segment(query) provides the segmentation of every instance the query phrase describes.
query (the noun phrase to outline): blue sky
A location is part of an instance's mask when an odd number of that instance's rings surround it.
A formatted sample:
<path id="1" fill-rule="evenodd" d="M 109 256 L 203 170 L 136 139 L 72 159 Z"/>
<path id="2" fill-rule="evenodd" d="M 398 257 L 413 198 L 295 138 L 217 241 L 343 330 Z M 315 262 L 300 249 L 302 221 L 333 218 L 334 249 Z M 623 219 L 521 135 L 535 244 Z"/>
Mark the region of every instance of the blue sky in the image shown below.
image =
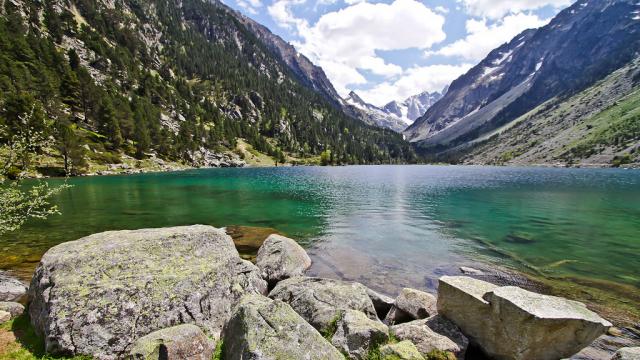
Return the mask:
<path id="1" fill-rule="evenodd" d="M 224 0 L 226 4 L 263 24 L 292 44 L 301 52 L 323 68 L 340 94 L 344 96 L 352 89 L 367 101 L 380 106 L 392 100 L 402 100 L 423 91 L 438 91 L 485 57 L 489 51 L 506 42 L 525 29 L 543 26 L 561 9 L 571 4 L 571 0 L 322 0 Z"/>

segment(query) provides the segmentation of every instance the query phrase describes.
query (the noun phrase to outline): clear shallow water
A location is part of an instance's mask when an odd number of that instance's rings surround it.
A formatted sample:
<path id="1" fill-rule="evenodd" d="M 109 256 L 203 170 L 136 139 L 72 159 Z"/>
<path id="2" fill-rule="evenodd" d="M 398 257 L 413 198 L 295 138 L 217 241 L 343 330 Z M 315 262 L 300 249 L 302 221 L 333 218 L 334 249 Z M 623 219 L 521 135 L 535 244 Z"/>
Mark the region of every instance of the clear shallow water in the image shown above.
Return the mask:
<path id="1" fill-rule="evenodd" d="M 314 258 L 313 274 L 361 281 L 381 290 L 393 290 L 404 285 L 432 289 L 439 275 L 456 273 L 459 265 L 472 265 L 478 261 L 490 261 L 524 270 L 552 275 L 604 280 L 640 289 L 640 171 L 434 166 L 378 166 L 371 167 L 213 169 L 168 173 L 70 179 L 74 187 L 55 199 L 63 214 L 46 221 L 28 224 L 20 232 L 0 237 L 0 267 L 31 271 L 43 253 L 56 244 L 105 230 L 157 227 L 202 223 L 217 226 L 238 225 L 273 228 L 302 242 Z"/>

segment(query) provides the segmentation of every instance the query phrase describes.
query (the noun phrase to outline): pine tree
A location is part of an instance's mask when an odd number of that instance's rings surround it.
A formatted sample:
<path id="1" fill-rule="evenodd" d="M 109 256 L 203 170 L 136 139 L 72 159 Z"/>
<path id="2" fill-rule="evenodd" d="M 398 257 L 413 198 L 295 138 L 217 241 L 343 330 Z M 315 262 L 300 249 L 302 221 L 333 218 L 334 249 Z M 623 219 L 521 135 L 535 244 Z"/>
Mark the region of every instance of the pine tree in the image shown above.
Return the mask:
<path id="1" fill-rule="evenodd" d="M 98 122 L 100 129 L 109 140 L 115 150 L 123 144 L 123 140 L 119 124 L 113 104 L 109 97 L 106 96 L 102 99 L 98 113 Z"/>

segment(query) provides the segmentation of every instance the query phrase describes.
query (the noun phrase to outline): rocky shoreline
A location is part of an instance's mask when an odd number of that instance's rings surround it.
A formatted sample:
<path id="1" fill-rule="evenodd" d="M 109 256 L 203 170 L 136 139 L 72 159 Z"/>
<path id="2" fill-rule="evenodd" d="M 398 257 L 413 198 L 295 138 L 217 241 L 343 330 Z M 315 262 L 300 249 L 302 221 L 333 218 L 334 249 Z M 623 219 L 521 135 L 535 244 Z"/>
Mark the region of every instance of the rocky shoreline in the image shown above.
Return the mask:
<path id="1" fill-rule="evenodd" d="M 24 307 L 14 302 L 26 293 L 32 327 L 43 338 L 47 353 L 66 356 L 87 355 L 99 359 L 398 359 L 578 359 L 639 359 L 635 341 L 619 341 L 625 334 L 582 304 L 561 298 L 541 295 L 501 281 L 486 282 L 477 278 L 488 275 L 481 270 L 462 268 L 463 276 L 445 276 L 440 279 L 437 296 L 414 289 L 405 288 L 394 298 L 375 292 L 360 283 L 304 276 L 312 260 L 295 241 L 279 235 L 270 235 L 260 247 L 254 264 L 241 258 L 231 237 L 222 229 L 196 225 L 170 228 L 104 232 L 56 246 L 44 255 L 33 276 L 29 289 L 5 274 L 0 275 L 0 323 L 22 314 Z"/>

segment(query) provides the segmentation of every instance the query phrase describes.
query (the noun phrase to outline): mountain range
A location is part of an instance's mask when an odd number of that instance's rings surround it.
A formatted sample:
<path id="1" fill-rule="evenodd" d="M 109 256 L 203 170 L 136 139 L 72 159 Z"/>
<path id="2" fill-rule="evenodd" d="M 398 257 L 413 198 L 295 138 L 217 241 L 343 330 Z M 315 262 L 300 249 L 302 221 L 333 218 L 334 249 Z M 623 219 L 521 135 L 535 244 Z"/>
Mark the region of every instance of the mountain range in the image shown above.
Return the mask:
<path id="1" fill-rule="evenodd" d="M 627 125 L 622 126 L 624 135 L 611 129 L 614 123 L 605 122 L 597 129 L 578 131 L 576 127 L 584 126 L 608 106 L 618 106 L 637 90 L 637 77 L 632 62 L 638 58 L 640 46 L 640 3 L 634 0 L 580 0 L 561 12 L 544 27 L 525 31 L 509 42 L 492 51 L 485 59 L 451 84 L 447 94 L 403 132 L 416 145 L 421 153 L 432 159 L 448 161 L 465 161 L 475 163 L 500 163 L 519 162 L 525 164 L 581 163 L 584 159 L 589 164 L 610 165 L 621 160 L 638 163 L 638 147 L 637 118 L 632 117 Z M 568 148 L 588 136 L 596 136 L 595 132 L 607 132 L 607 140 L 599 144 L 600 150 L 609 154 L 596 161 L 586 160 L 584 156 L 593 156 L 592 151 L 571 152 Z M 556 116 L 558 108 L 562 109 L 558 119 L 565 136 L 571 134 L 572 138 L 559 141 L 544 137 L 534 139 L 526 135 L 525 130 L 535 126 L 541 134 L 547 128 L 539 124 Z M 593 87 L 610 88 L 600 83 L 621 80 L 611 74 L 622 68 L 626 69 L 624 91 L 599 92 L 594 98 Z M 493 144 L 482 148 L 495 153 L 493 145 L 502 144 L 502 153 L 488 155 L 476 146 L 487 141 Z M 580 101 L 575 102 L 576 96 L 581 99 L 590 98 L 591 106 L 583 107 L 577 112 Z M 545 152 L 547 157 L 526 157 L 532 153 Z M 614 144 L 612 139 L 626 138 Z M 564 144 L 565 149 L 558 149 L 559 144 Z M 574 105 L 566 108 L 569 101 Z"/>
<path id="2" fill-rule="evenodd" d="M 411 96 L 402 102 L 396 101 L 392 101 L 381 108 L 366 102 L 354 91 L 351 91 L 344 101 L 348 107 L 351 107 L 351 114 L 365 122 L 379 127 L 386 128 L 399 132 L 404 130 L 418 118 L 424 114 L 430 107 L 438 101 L 447 90 L 446 87 L 442 93 L 436 92 L 424 92 L 417 95 Z"/>

